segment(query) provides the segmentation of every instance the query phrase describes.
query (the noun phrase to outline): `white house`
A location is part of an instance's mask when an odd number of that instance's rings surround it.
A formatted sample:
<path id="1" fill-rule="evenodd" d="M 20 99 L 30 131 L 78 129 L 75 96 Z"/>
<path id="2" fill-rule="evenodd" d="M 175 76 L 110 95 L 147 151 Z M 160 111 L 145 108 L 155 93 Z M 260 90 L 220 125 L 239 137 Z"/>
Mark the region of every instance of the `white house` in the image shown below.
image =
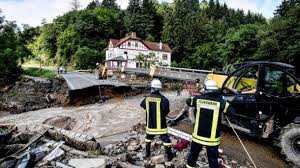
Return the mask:
<path id="1" fill-rule="evenodd" d="M 170 66 L 171 64 L 171 50 L 169 46 L 160 42 L 155 42 L 145 41 L 140 38 L 137 37 L 135 32 L 134 31 L 131 35 L 121 39 L 110 39 L 108 48 L 106 51 L 106 66 L 109 68 L 118 68 L 122 66 L 122 65 L 128 68 L 137 68 L 141 67 L 141 63 L 136 60 L 136 56 L 141 54 L 145 55 L 154 54 L 156 59 L 155 62 L 166 66 Z"/>

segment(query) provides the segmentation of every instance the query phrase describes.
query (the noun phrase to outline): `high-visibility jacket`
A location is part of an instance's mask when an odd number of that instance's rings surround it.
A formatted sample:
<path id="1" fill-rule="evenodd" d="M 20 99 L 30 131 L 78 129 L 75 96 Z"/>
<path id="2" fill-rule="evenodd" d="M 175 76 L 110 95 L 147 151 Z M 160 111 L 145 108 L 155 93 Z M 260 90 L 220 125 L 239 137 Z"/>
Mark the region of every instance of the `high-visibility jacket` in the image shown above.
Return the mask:
<path id="1" fill-rule="evenodd" d="M 168 130 L 167 131 L 167 126 L 166 117 L 168 114 L 170 110 L 169 109 L 169 102 L 167 98 L 162 95 L 158 92 L 154 92 L 149 95 L 150 96 L 145 96 L 143 100 L 140 105 L 146 110 L 146 133 L 152 135 L 159 135 L 166 134 Z"/>
<path id="2" fill-rule="evenodd" d="M 196 115 L 194 130 L 192 136 L 192 140 L 197 143 L 202 145 L 209 146 L 218 146 L 220 143 L 220 130 L 221 116 L 220 112 L 224 112 L 226 113 L 229 106 L 229 104 L 221 97 L 216 94 L 210 93 L 202 95 L 198 96 L 197 96 L 187 99 L 187 105 L 192 106 L 190 107 L 195 107 Z"/>

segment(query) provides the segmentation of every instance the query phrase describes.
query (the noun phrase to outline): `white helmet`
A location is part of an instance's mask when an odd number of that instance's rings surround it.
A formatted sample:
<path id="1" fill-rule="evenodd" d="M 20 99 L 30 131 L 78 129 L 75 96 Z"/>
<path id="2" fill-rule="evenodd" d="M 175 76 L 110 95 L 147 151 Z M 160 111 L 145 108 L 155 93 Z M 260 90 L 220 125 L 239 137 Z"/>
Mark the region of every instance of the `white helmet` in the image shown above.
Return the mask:
<path id="1" fill-rule="evenodd" d="M 160 80 L 156 79 L 153 79 L 151 83 L 151 88 L 161 89 L 162 88 L 162 84 Z"/>
<path id="2" fill-rule="evenodd" d="M 209 79 L 205 81 L 205 90 L 219 91 L 217 90 L 219 90 L 217 84 L 217 82 L 215 80 Z"/>
<path id="3" fill-rule="evenodd" d="M 97 67 L 99 64 L 100 63 L 96 63 Z"/>

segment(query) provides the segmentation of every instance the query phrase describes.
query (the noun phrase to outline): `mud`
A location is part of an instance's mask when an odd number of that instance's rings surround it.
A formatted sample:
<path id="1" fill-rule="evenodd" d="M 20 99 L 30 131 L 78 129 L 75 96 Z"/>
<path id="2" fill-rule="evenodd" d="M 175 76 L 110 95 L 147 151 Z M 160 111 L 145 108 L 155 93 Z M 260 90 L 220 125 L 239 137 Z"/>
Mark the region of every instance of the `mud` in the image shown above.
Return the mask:
<path id="1" fill-rule="evenodd" d="M 0 118 L 10 115 L 11 114 L 7 111 L 0 111 Z"/>
<path id="2" fill-rule="evenodd" d="M 143 94 L 138 96 L 127 98 L 115 98 L 110 100 L 103 104 L 98 103 L 96 104 L 77 107 L 64 107 L 43 109 L 20 114 L 13 115 L 0 118 L 0 124 L 16 124 L 20 128 L 24 128 L 33 126 L 36 124 L 42 124 L 46 119 L 59 116 L 68 117 L 72 118 L 76 124 L 71 124 L 73 125 L 71 130 L 77 132 L 87 134 L 91 136 L 100 138 L 101 137 L 114 134 L 119 133 L 130 130 L 132 126 L 141 123 L 145 122 L 146 115 L 144 110 L 140 107 L 140 103 L 143 98 Z M 167 92 L 163 94 L 170 100 L 171 110 L 172 111 L 181 107 L 188 93 L 182 93 L 186 96 L 178 97 L 174 92 Z"/>
<path id="3" fill-rule="evenodd" d="M 257 167 L 262 168 L 289 168 L 288 164 L 283 160 L 282 161 L 280 153 L 277 148 L 272 146 L 272 145 L 265 142 L 261 142 L 257 139 L 244 135 L 240 133 L 239 135 L 248 151 Z M 227 127 L 223 127 L 221 134 L 221 143 L 220 148 L 223 149 L 226 156 L 239 162 L 246 162 L 251 163 L 251 162 L 245 152 L 237 138 L 231 130 Z M 188 133 L 192 133 L 193 127 L 188 120 L 184 120 L 177 125 L 172 128 L 174 128 Z"/>

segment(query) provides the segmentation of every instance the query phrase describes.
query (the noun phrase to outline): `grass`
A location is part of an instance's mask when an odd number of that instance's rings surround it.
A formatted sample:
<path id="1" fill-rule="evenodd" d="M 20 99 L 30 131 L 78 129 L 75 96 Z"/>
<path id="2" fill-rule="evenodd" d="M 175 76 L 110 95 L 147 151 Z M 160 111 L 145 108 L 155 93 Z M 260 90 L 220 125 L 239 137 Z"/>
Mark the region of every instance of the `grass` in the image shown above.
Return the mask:
<path id="1" fill-rule="evenodd" d="M 55 78 L 56 75 L 55 74 L 53 71 L 42 69 L 30 67 L 31 68 L 24 68 L 24 70 L 23 74 L 26 75 L 36 77 L 52 78 Z"/>

